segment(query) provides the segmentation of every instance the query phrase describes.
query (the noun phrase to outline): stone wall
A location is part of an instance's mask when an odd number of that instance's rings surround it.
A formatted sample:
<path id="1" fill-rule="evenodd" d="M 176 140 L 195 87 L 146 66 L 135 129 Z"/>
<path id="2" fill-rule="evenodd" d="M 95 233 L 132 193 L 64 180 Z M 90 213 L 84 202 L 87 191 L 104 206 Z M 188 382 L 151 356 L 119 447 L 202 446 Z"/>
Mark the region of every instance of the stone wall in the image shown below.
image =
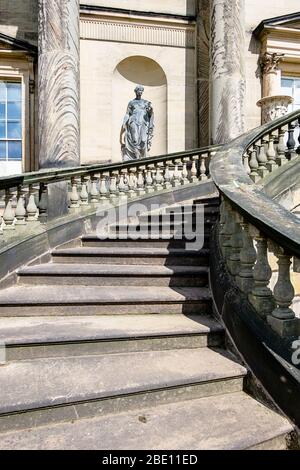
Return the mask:
<path id="1" fill-rule="evenodd" d="M 24 40 L 37 45 L 38 39 L 38 0 L 0 0 L 0 32 L 13 37 Z"/>
<path id="2" fill-rule="evenodd" d="M 259 125 L 261 121 L 261 111 L 256 105 L 257 101 L 261 98 L 261 86 L 260 71 L 258 65 L 260 50 L 260 42 L 251 35 L 254 30 L 262 20 L 278 16 L 294 13 L 300 10 L 300 4 L 299 0 L 288 0 L 284 1 L 280 0 L 246 0 L 245 4 L 246 38 L 246 49 L 245 53 L 246 59 L 246 128 L 250 129 Z"/>
<path id="3" fill-rule="evenodd" d="M 101 6 L 115 8 L 125 8 L 131 10 L 148 11 L 162 13 L 167 13 L 181 15 L 195 15 L 195 5 L 197 2 L 197 0 L 153 0 L 149 1 L 133 0 L 126 0 L 126 2 L 121 0 L 82 0 L 81 3 L 86 5 Z"/>

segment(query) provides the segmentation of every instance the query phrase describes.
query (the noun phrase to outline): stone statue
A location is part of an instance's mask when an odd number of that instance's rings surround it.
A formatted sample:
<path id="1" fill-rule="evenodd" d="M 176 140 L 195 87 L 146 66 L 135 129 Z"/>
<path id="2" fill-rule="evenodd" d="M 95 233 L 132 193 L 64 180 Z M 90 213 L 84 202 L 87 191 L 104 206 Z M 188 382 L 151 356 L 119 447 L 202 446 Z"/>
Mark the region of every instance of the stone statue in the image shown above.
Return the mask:
<path id="1" fill-rule="evenodd" d="M 142 99 L 142 94 L 144 90 L 144 86 L 137 85 L 135 89 L 136 98 L 130 101 L 127 108 L 126 114 L 124 118 L 120 139 L 123 158 L 124 161 L 140 159 L 146 157 L 151 147 L 154 125 L 154 115 L 152 105 L 149 101 Z M 122 137 L 124 133 L 124 143 Z"/>

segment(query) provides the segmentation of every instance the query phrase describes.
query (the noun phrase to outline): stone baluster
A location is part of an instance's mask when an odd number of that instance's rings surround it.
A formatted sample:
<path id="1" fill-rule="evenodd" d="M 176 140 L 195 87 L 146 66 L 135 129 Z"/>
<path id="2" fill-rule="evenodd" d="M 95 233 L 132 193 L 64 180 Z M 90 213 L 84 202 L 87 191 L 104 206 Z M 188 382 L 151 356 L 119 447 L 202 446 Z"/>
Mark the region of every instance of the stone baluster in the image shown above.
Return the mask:
<path id="1" fill-rule="evenodd" d="M 128 184 L 129 191 L 128 192 L 128 196 L 129 198 L 133 198 L 137 196 L 135 189 L 135 181 L 136 167 L 133 167 L 129 169 Z"/>
<path id="2" fill-rule="evenodd" d="M 38 208 L 35 201 L 35 190 L 33 186 L 34 185 L 29 185 L 29 198 L 28 203 L 26 208 L 27 218 L 27 222 L 34 222 L 37 220 Z"/>
<path id="3" fill-rule="evenodd" d="M 268 321 L 274 330 L 282 336 L 293 336 L 297 334 L 298 322 L 295 317 L 295 314 L 292 308 L 291 308 L 295 294 L 295 290 L 291 281 L 291 272 L 292 256 L 276 244 L 272 242 L 271 248 L 277 258 L 278 270 L 278 276 L 277 281 L 274 287 L 274 291 L 275 307 L 268 318 Z"/>
<path id="4" fill-rule="evenodd" d="M 70 207 L 71 209 L 75 209 L 80 207 L 79 203 L 80 197 L 79 199 L 78 188 L 78 183 L 76 177 L 72 177 L 71 180 L 71 186 L 70 203 Z"/>
<path id="5" fill-rule="evenodd" d="M 118 184 L 119 190 L 119 197 L 120 201 L 124 201 L 127 200 L 126 188 L 125 181 L 125 177 L 124 170 L 121 170 L 121 172 L 119 182 L 119 186 Z"/>
<path id="6" fill-rule="evenodd" d="M 171 163 L 172 162 L 167 161 L 165 164 L 164 181 L 164 188 L 167 189 L 171 189 L 172 187 L 171 180 L 171 176 L 169 167 Z"/>
<path id="7" fill-rule="evenodd" d="M 154 192 L 153 181 L 152 175 L 152 171 L 153 165 L 152 164 L 147 166 L 146 184 L 146 193 L 149 194 Z"/>
<path id="8" fill-rule="evenodd" d="M 155 189 L 156 191 L 160 191 L 163 190 L 163 178 L 161 172 L 161 166 L 158 162 L 158 164 L 156 164 L 155 184 Z"/>
<path id="9" fill-rule="evenodd" d="M 294 134 L 296 126 L 296 123 L 294 122 L 290 122 L 288 126 L 288 139 L 287 143 L 288 155 L 290 159 L 291 160 L 292 160 L 297 157 L 296 148 L 296 143 L 294 138 Z"/>
<path id="10" fill-rule="evenodd" d="M 100 174 L 100 184 L 99 191 L 100 195 L 99 200 L 101 203 L 105 203 L 106 202 L 109 200 L 109 192 L 107 186 L 107 178 L 108 174 L 105 172 L 104 172 Z"/>
<path id="11" fill-rule="evenodd" d="M 240 253 L 243 246 L 242 230 L 239 221 L 238 223 L 237 213 L 233 211 L 232 216 L 232 227 L 233 231 L 232 235 L 230 239 L 230 247 L 231 245 L 230 253 L 227 259 L 227 265 L 230 272 L 233 276 L 237 276 L 239 274 L 241 265 L 240 262 Z"/>
<path id="12" fill-rule="evenodd" d="M 161 185 L 163 188 L 164 189 L 165 178 L 164 178 L 165 162 L 161 162 L 159 163 L 158 164 L 158 165 L 160 169 L 161 181 Z"/>
<path id="13" fill-rule="evenodd" d="M 12 193 L 10 189 L 6 189 L 5 192 L 5 209 L 3 215 L 3 221 L 4 223 L 3 230 L 14 230 L 15 228 L 14 222 L 15 218 L 14 209 L 13 211 L 12 202 Z"/>
<path id="14" fill-rule="evenodd" d="M 224 257 L 226 261 L 226 263 L 229 258 L 231 253 L 231 240 L 236 228 L 235 225 L 234 212 L 230 204 L 231 203 L 229 203 L 225 201 L 225 220 L 224 227 L 222 233 L 223 241 L 222 248 L 222 252 Z"/>
<path id="15" fill-rule="evenodd" d="M 80 200 L 80 204 L 84 206 L 87 205 L 88 205 L 88 198 L 87 183 L 88 179 L 86 176 L 82 176 L 81 179 L 81 185 Z"/>
<path id="16" fill-rule="evenodd" d="M 249 150 L 245 155 L 244 153 L 243 160 L 243 164 L 246 174 L 250 175 L 251 171 L 249 164 L 250 154 Z"/>
<path id="17" fill-rule="evenodd" d="M 146 168 L 145 166 L 139 166 L 138 168 L 137 187 L 137 192 L 138 196 L 142 196 L 145 195 L 145 183 L 144 172 Z"/>
<path id="18" fill-rule="evenodd" d="M 267 152 L 267 156 L 268 160 L 267 165 L 266 165 L 269 172 L 273 172 L 274 170 L 278 168 L 278 166 L 276 163 L 276 154 L 274 144 L 275 138 L 276 138 L 274 134 L 270 134 L 269 136 Z"/>
<path id="19" fill-rule="evenodd" d="M 194 183 L 198 182 L 197 171 L 197 167 L 196 162 L 198 161 L 199 157 L 197 156 L 193 156 L 192 159 L 192 165 L 190 175 L 190 182 L 193 183 Z"/>
<path id="20" fill-rule="evenodd" d="M 237 284 L 241 291 L 246 294 L 250 294 L 254 286 L 253 270 L 256 259 L 256 250 L 255 250 L 252 238 L 249 232 L 249 224 L 245 221 L 243 217 L 238 214 L 236 216 L 241 226 L 242 230 L 242 247 L 240 251 L 240 269 L 238 274 L 236 278 Z"/>
<path id="21" fill-rule="evenodd" d="M 118 190 L 117 185 L 118 175 L 119 175 L 118 171 L 113 171 L 111 172 L 110 173 L 110 177 L 109 175 L 110 181 L 109 185 L 110 201 L 113 203 L 117 201 L 118 197 Z"/>
<path id="22" fill-rule="evenodd" d="M 15 212 L 15 219 L 16 217 L 15 225 L 26 225 L 26 218 L 25 220 L 26 215 L 25 202 L 24 192 L 22 186 L 20 186 L 22 185 L 18 186 L 17 195 L 17 206 Z"/>
<path id="23" fill-rule="evenodd" d="M 48 201 L 48 187 L 46 183 L 40 183 L 39 196 L 39 201 L 38 205 L 39 213 L 39 221 L 44 223 L 47 221 Z"/>
<path id="24" fill-rule="evenodd" d="M 205 154 L 200 156 L 200 181 L 206 181 L 208 178 L 206 172 L 207 172 L 206 167 L 207 154 Z"/>
<path id="25" fill-rule="evenodd" d="M 180 180 L 180 173 L 178 168 L 179 162 L 180 161 L 176 160 L 174 162 L 175 167 L 174 168 L 172 183 L 172 186 L 175 187 L 179 187 L 181 185 Z"/>
<path id="26" fill-rule="evenodd" d="M 272 276 L 272 271 L 269 264 L 268 257 L 268 245 L 267 240 L 254 226 L 250 225 L 249 234 L 256 240 L 256 252 L 257 250 L 256 262 L 253 270 L 254 286 L 249 296 L 249 300 L 261 317 L 266 317 L 273 311 L 274 305 L 274 300 L 270 288 L 268 287 Z"/>
<path id="27" fill-rule="evenodd" d="M 258 172 L 259 165 L 257 159 L 257 152 L 255 148 L 251 151 L 251 155 L 250 159 L 249 164 L 251 170 L 250 175 L 251 178 L 254 183 L 257 183 L 260 179 Z"/>
<path id="28" fill-rule="evenodd" d="M 184 185 L 189 184 L 188 176 L 187 163 L 189 160 L 188 158 L 184 158 L 183 161 L 182 173 L 182 177 L 181 184 Z"/>
<path id="29" fill-rule="evenodd" d="M 279 129 L 278 137 L 277 154 L 276 163 L 280 166 L 281 166 L 287 162 L 286 155 L 285 137 L 285 133 L 286 133 L 285 129 L 283 127 Z"/>
<path id="30" fill-rule="evenodd" d="M 97 175 L 93 174 L 92 173 L 91 177 L 90 200 L 90 203 L 93 204 L 97 204 L 99 201 L 99 197 L 98 184 L 99 178 Z"/>
<path id="31" fill-rule="evenodd" d="M 266 165 L 268 161 L 267 156 L 265 151 L 265 147 L 266 141 L 264 140 L 262 140 L 260 145 L 257 145 L 258 149 L 258 153 L 257 160 L 259 165 L 258 169 L 258 173 L 261 178 L 265 178 L 268 174 L 268 170 Z"/>

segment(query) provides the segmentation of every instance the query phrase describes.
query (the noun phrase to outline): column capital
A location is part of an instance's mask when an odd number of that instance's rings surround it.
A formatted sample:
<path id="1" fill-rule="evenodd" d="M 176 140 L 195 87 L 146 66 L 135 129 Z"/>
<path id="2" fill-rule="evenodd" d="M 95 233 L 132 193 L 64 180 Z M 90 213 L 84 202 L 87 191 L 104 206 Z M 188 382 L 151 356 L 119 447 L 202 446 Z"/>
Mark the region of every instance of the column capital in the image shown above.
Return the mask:
<path id="1" fill-rule="evenodd" d="M 274 52 L 276 53 L 263 52 L 265 53 L 261 54 L 259 62 L 261 69 L 262 74 L 275 73 L 279 70 L 279 65 L 285 55 L 286 54 Z"/>

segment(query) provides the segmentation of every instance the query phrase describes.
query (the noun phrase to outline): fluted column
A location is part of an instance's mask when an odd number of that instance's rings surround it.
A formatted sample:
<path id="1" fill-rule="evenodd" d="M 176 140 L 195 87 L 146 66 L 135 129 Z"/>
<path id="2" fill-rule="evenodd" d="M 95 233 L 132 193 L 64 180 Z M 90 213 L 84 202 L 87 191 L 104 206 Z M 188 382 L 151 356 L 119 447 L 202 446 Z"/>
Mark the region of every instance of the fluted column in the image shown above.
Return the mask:
<path id="1" fill-rule="evenodd" d="M 39 126 L 39 168 L 75 166 L 80 164 L 79 115 L 79 0 L 39 0 L 39 56 L 38 60 L 39 94 L 39 112 L 38 116 Z"/>
<path id="2" fill-rule="evenodd" d="M 223 143 L 228 142 L 244 132 L 244 126 L 245 114 L 244 110 L 245 104 L 245 21 L 244 23 L 245 9 L 244 0 L 212 0 L 211 5 L 211 75 L 212 79 L 211 112 L 211 125 L 212 139 L 213 143 Z"/>

